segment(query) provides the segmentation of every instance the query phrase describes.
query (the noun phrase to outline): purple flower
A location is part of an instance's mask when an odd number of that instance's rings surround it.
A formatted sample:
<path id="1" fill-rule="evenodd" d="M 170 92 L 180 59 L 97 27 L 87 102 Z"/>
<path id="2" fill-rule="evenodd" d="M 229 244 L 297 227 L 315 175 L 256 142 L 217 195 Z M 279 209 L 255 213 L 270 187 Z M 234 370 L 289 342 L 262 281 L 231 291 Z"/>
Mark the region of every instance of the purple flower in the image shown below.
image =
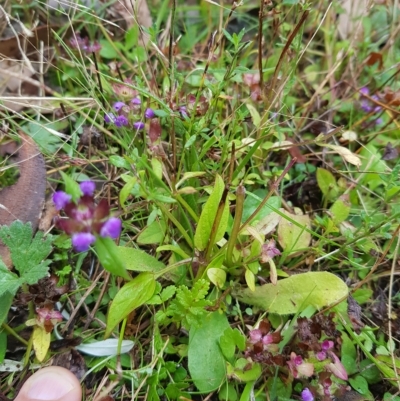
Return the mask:
<path id="1" fill-rule="evenodd" d="M 108 123 L 114 123 L 116 119 L 115 115 L 112 113 L 106 113 L 104 119 L 105 122 Z"/>
<path id="2" fill-rule="evenodd" d="M 64 208 L 70 201 L 72 197 L 68 194 L 63 191 L 56 191 L 53 195 L 53 201 L 55 205 L 57 210 L 60 210 Z"/>
<path id="3" fill-rule="evenodd" d="M 314 366 L 312 363 L 304 362 L 302 357 L 300 355 L 296 355 L 293 351 L 290 356 L 290 360 L 287 363 L 292 374 L 294 378 L 303 377 L 311 377 L 314 373 Z"/>
<path id="4" fill-rule="evenodd" d="M 329 340 L 324 340 L 321 345 L 321 348 L 324 352 L 325 351 L 332 349 L 334 346 L 334 342 Z"/>
<path id="5" fill-rule="evenodd" d="M 131 102 L 133 105 L 140 105 L 141 103 L 141 99 L 137 97 L 136 97 L 132 99 Z"/>
<path id="6" fill-rule="evenodd" d="M 381 125 L 383 123 L 383 119 L 381 118 L 377 118 L 375 121 L 375 125 Z"/>
<path id="7" fill-rule="evenodd" d="M 100 231 L 100 235 L 103 237 L 111 237 L 112 239 L 116 239 L 120 234 L 121 232 L 122 224 L 121 220 L 115 217 L 112 217 L 106 221 L 102 227 Z"/>
<path id="8" fill-rule="evenodd" d="M 92 43 L 94 44 L 90 44 L 87 49 L 88 52 L 95 53 L 99 52 L 101 49 L 101 44 L 96 41 L 94 42 Z"/>
<path id="9" fill-rule="evenodd" d="M 327 356 L 325 351 L 321 351 L 317 353 L 316 356 L 319 361 L 321 361 L 325 360 Z"/>
<path id="10" fill-rule="evenodd" d="M 275 341 L 274 335 L 272 334 L 268 334 L 264 336 L 263 335 L 262 342 L 264 345 L 273 344 Z"/>
<path id="11" fill-rule="evenodd" d="M 369 95 L 369 89 L 367 87 L 363 87 L 358 91 L 363 95 Z"/>
<path id="12" fill-rule="evenodd" d="M 145 124 L 144 123 L 139 121 L 140 122 L 136 122 L 133 124 L 133 128 L 135 128 L 137 130 L 142 130 L 145 126 Z"/>
<path id="13" fill-rule="evenodd" d="M 180 108 L 179 106 L 179 111 L 182 117 L 184 118 L 188 118 L 187 107 L 185 106 L 181 106 Z"/>
<path id="14" fill-rule="evenodd" d="M 155 113 L 153 109 L 149 108 L 147 108 L 144 114 L 145 118 L 150 119 L 154 118 L 155 117 Z"/>
<path id="15" fill-rule="evenodd" d="M 93 181 L 87 180 L 89 181 L 84 181 L 79 184 L 81 190 L 84 195 L 92 196 L 95 190 L 95 184 Z"/>
<path id="16" fill-rule="evenodd" d="M 115 120 L 115 125 L 120 128 L 120 127 L 128 125 L 128 118 L 123 115 L 119 115 L 121 116 L 117 116 Z"/>
<path id="17" fill-rule="evenodd" d="M 282 253 L 276 248 L 276 244 L 274 240 L 270 240 L 270 241 L 262 246 L 261 259 L 262 262 L 264 263 L 268 262 L 276 256 L 280 255 Z"/>
<path id="18" fill-rule="evenodd" d="M 314 397 L 310 390 L 308 388 L 304 388 L 301 394 L 301 397 L 303 401 L 313 401 L 314 399 Z"/>
<path id="19" fill-rule="evenodd" d="M 70 45 L 74 48 L 80 49 L 81 50 L 87 53 L 97 52 L 101 50 L 101 45 L 97 42 L 90 43 L 89 39 L 88 37 L 82 38 L 78 32 L 71 40 L 70 38 Z"/>
<path id="20" fill-rule="evenodd" d="M 88 250 L 91 244 L 95 242 L 96 238 L 93 234 L 85 232 L 74 234 L 72 236 L 72 244 L 75 250 L 79 252 L 84 252 Z"/>
<path id="21" fill-rule="evenodd" d="M 252 343 L 254 344 L 258 342 L 262 339 L 262 335 L 261 330 L 257 329 L 256 329 L 249 331 L 249 337 L 250 343 Z"/>
<path id="22" fill-rule="evenodd" d="M 116 110 L 118 113 L 122 108 L 123 107 L 127 105 L 125 103 L 121 101 L 116 101 L 118 102 L 115 102 L 113 106 L 114 110 Z"/>

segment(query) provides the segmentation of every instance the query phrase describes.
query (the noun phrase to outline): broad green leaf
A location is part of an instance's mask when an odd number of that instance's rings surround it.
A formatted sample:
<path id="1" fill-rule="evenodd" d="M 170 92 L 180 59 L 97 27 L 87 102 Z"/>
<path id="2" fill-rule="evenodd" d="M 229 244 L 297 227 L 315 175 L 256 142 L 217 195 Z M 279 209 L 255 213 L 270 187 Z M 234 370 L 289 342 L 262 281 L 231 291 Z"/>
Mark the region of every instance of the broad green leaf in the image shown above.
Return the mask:
<path id="1" fill-rule="evenodd" d="M 226 281 L 226 271 L 221 268 L 209 268 L 211 269 L 207 269 L 207 276 L 210 280 L 216 287 L 221 288 L 223 287 Z"/>
<path id="2" fill-rule="evenodd" d="M 162 164 L 160 160 L 156 158 L 152 158 L 151 161 L 151 165 L 154 173 L 161 181 L 162 177 Z"/>
<path id="3" fill-rule="evenodd" d="M 155 273 L 165 268 L 165 265 L 152 256 L 143 251 L 137 249 L 120 246 L 117 247 L 117 252 L 120 259 L 125 266 L 127 270 L 142 272 L 150 272 Z"/>
<path id="4" fill-rule="evenodd" d="M 251 305 L 257 306 L 271 313 L 275 313 L 280 315 L 293 314 L 303 311 L 309 306 L 321 309 L 338 301 L 348 295 L 348 287 L 341 279 L 332 273 L 324 272 L 309 272 L 307 273 L 294 275 L 286 279 L 279 280 L 276 285 L 268 284 L 261 286 L 255 288 L 255 292 L 248 289 L 240 289 L 235 291 L 234 295 L 242 302 Z"/>
<path id="5" fill-rule="evenodd" d="M 153 296 L 156 286 L 156 282 L 152 273 L 141 273 L 134 279 L 123 286 L 116 295 L 110 307 L 107 318 L 107 325 L 105 335 L 105 337 L 108 337 L 116 326 L 118 324 L 134 310 L 138 307 L 142 305 Z"/>
<path id="6" fill-rule="evenodd" d="M 96 241 L 94 246 L 98 257 L 100 262 L 104 268 L 106 270 L 113 274 L 120 276 L 127 280 L 130 280 L 130 277 L 126 270 L 124 264 L 120 258 L 119 255 L 117 246 L 112 239 L 108 237 L 104 238 L 99 236 Z"/>
<path id="7" fill-rule="evenodd" d="M 0 325 L 4 322 L 5 322 L 8 315 L 9 310 L 12 304 L 14 294 L 8 291 L 0 295 Z M 0 274 L 2 274 L 1 271 Z"/>
<path id="8" fill-rule="evenodd" d="M 267 195 L 268 191 L 264 189 L 258 189 L 252 193 L 247 191 L 243 207 L 242 224 L 246 221 L 259 206 L 260 204 Z M 257 214 L 251 222 L 252 227 L 253 226 L 273 212 L 269 205 L 278 210 L 281 206 L 281 199 L 276 196 L 271 196 L 262 208 Z"/>
<path id="9" fill-rule="evenodd" d="M 308 247 L 310 243 L 311 239 L 311 234 L 304 229 L 310 229 L 311 225 L 309 215 L 298 215 L 292 214 L 284 210 L 281 211 L 291 219 L 302 225 L 304 228 L 301 228 L 294 224 L 289 220 L 283 217 L 282 218 L 278 226 L 278 239 L 280 244 L 285 252 L 292 253 L 297 251 Z"/>
<path id="10" fill-rule="evenodd" d="M 219 340 L 226 329 L 230 327 L 226 315 L 218 312 L 214 312 L 203 318 L 201 326 L 197 327 L 192 327 L 189 333 L 188 362 L 188 366 L 191 377 L 198 390 L 202 393 L 209 393 L 220 387 L 226 378 L 226 364 L 219 345 Z"/>
<path id="11" fill-rule="evenodd" d="M 316 176 L 318 185 L 320 189 L 323 194 L 328 200 L 335 199 L 338 195 L 338 188 L 335 177 L 332 174 L 332 173 L 325 169 L 321 168 L 317 168 Z"/>
<path id="12" fill-rule="evenodd" d="M 11 272 L 4 264 L 1 260 L 0 262 L 0 301 L 7 303 L 8 299 L 7 294 L 11 294 L 11 296 L 15 295 L 19 287 L 23 282 L 16 274 Z M 3 310 L 0 312 L 2 316 Z M 8 315 L 5 314 L 4 318 Z"/>
<path id="13" fill-rule="evenodd" d="M 228 376 L 234 376 L 238 380 L 244 382 L 250 382 L 256 380 L 260 377 L 261 373 L 261 366 L 257 363 L 253 363 L 249 370 L 249 364 L 246 358 L 241 358 L 236 361 L 235 367 L 228 363 L 227 372 Z"/>
<path id="14" fill-rule="evenodd" d="M 19 273 L 19 277 L 9 271 L 1 261 L 0 268 L 3 272 L 0 279 L 0 295 L 8 291 L 14 294 L 19 286 L 24 283 L 31 284 L 35 284 L 47 274 L 50 261 L 42 261 L 47 257 L 51 250 L 52 235 L 49 235 L 43 240 L 43 232 L 38 232 L 32 240 L 32 228 L 30 223 L 23 224 L 22 222 L 17 220 L 12 223 L 9 227 L 3 225 L 0 229 L 0 237 L 3 242 L 10 250 L 13 263 L 15 268 Z"/>
<path id="15" fill-rule="evenodd" d="M 160 244 L 163 240 L 165 236 L 166 229 L 166 225 L 164 220 L 156 220 L 144 229 L 140 234 L 137 239 L 137 243 L 145 245 L 154 244 Z"/>
<path id="16" fill-rule="evenodd" d="M 349 195 L 345 194 L 341 196 L 340 196 L 338 200 L 337 199 L 331 207 L 330 210 L 331 214 L 332 212 L 332 217 L 333 221 L 337 226 L 348 218 L 350 211 Z"/>
<path id="17" fill-rule="evenodd" d="M 358 372 L 357 359 L 357 352 L 352 340 L 348 336 L 344 331 L 341 335 L 342 340 L 341 353 L 341 361 L 348 375 L 351 375 Z"/>
<path id="18" fill-rule="evenodd" d="M 212 192 L 205 204 L 200 217 L 196 230 L 194 241 L 196 248 L 203 251 L 207 246 L 209 241 L 216 216 L 219 204 L 220 203 L 225 186 L 225 184 L 221 176 L 217 175 L 214 187 Z M 215 239 L 215 243 L 219 241 L 223 236 L 227 228 L 229 213 L 229 204 L 227 200 L 225 206 L 217 232 Z"/>
<path id="19" fill-rule="evenodd" d="M 109 163 L 110 163 L 116 167 L 119 168 L 123 168 L 127 170 L 129 170 L 131 167 L 130 163 L 124 158 L 120 156 L 116 155 L 111 155 L 109 158 Z"/>
<path id="20" fill-rule="evenodd" d="M 245 278 L 247 286 L 248 286 L 251 291 L 255 291 L 255 276 L 253 272 L 249 269 L 246 268 L 245 274 Z"/>

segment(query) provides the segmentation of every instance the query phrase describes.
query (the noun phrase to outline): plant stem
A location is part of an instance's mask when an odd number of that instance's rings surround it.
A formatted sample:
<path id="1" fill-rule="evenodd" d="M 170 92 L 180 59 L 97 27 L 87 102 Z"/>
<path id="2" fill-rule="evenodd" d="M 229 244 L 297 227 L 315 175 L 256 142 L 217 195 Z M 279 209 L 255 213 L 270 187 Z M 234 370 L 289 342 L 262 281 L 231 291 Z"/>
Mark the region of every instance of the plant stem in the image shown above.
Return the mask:
<path id="1" fill-rule="evenodd" d="M 236 194 L 236 203 L 234 220 L 228 244 L 226 256 L 226 262 L 229 268 L 233 265 L 233 252 L 238 236 L 242 217 L 245 195 L 245 190 L 244 185 L 240 184 L 237 189 Z"/>

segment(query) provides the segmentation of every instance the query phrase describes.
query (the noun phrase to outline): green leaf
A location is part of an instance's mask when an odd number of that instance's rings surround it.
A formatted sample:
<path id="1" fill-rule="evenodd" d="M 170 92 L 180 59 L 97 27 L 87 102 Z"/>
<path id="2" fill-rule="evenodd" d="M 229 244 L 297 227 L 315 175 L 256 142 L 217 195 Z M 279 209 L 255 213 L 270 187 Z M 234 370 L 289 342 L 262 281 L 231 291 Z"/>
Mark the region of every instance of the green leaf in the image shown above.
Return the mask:
<path id="1" fill-rule="evenodd" d="M 337 197 L 338 193 L 338 187 L 336 181 L 336 180 L 332 174 L 328 170 L 321 168 L 317 168 L 316 176 L 318 185 L 321 191 L 325 197 L 329 200 L 334 199 Z"/>
<path id="2" fill-rule="evenodd" d="M 219 204 L 222 198 L 225 186 L 225 184 L 221 176 L 217 175 L 214 187 L 212 192 L 205 204 L 199 219 L 195 234 L 194 241 L 196 248 L 203 251 L 207 246 L 211 235 Z M 225 233 L 228 222 L 229 212 L 229 204 L 226 200 L 225 206 L 217 232 L 215 239 L 215 243 L 219 241 Z"/>
<path id="3" fill-rule="evenodd" d="M 150 272 L 155 273 L 165 268 L 165 265 L 152 256 L 143 251 L 137 249 L 119 246 L 117 248 L 117 253 L 121 261 L 125 266 L 127 270 L 135 271 L 140 272 Z"/>
<path id="4" fill-rule="evenodd" d="M 0 333 L 0 364 L 2 364 L 4 360 L 6 354 L 7 348 L 7 333 L 3 330 L 1 330 Z"/>
<path id="5" fill-rule="evenodd" d="M 236 361 L 235 366 L 228 364 L 228 376 L 234 376 L 237 380 L 245 382 L 250 382 L 256 380 L 260 377 L 261 373 L 261 367 L 259 363 L 254 363 L 249 370 L 248 366 L 248 362 L 246 358 L 241 358 Z"/>
<path id="6" fill-rule="evenodd" d="M 0 296 L 0 325 L 6 321 L 8 313 L 12 304 L 13 298 L 14 298 L 14 294 L 10 292 L 6 292 L 1 295 Z"/>
<path id="7" fill-rule="evenodd" d="M 72 200 L 75 201 L 81 197 L 82 196 L 82 192 L 79 185 L 76 181 L 66 174 L 64 172 L 60 171 L 60 173 L 63 179 L 65 187 L 65 192 L 72 196 Z"/>
<path id="8" fill-rule="evenodd" d="M 309 272 L 307 273 L 294 275 L 288 278 L 278 281 L 276 285 L 268 284 L 262 286 L 256 287 L 254 292 L 248 289 L 238 289 L 234 293 L 238 300 L 247 304 L 257 306 L 271 313 L 275 313 L 280 315 L 293 314 L 303 311 L 310 305 L 318 309 L 321 309 L 338 301 L 348 295 L 348 287 L 341 279 L 332 273 L 324 272 Z"/>
<path id="9" fill-rule="evenodd" d="M 166 229 L 166 225 L 164 220 L 156 220 L 144 229 L 140 234 L 137 239 L 137 243 L 145 245 L 154 244 L 160 244 L 163 240 L 165 236 Z"/>
<path id="10" fill-rule="evenodd" d="M 19 277 L 8 271 L 1 262 L 0 267 L 4 272 L 0 282 L 0 294 L 6 291 L 13 293 L 17 290 L 15 288 L 24 283 L 31 284 L 35 284 L 47 274 L 50 261 L 42 261 L 47 257 L 51 250 L 52 235 L 48 235 L 46 239 L 43 239 L 43 232 L 38 232 L 32 240 L 32 228 L 30 223 L 23 224 L 22 222 L 17 220 L 12 223 L 9 227 L 3 225 L 0 229 L 0 237 L 3 242 L 10 250 L 13 263 L 15 268 L 19 273 Z M 7 289 L 6 281 L 8 281 L 10 287 Z M 7 271 L 4 271 L 4 267 Z"/>
<path id="11" fill-rule="evenodd" d="M 368 383 L 365 378 L 360 375 L 358 375 L 353 378 L 349 378 L 349 382 L 350 384 L 353 388 L 355 390 L 359 393 L 365 396 L 369 395 L 370 393 L 368 386 Z"/>
<path id="12" fill-rule="evenodd" d="M 132 189 L 133 189 L 137 182 L 137 178 L 135 177 L 128 176 L 128 180 L 123 187 L 120 192 L 119 197 L 120 203 L 123 208 L 125 208 L 125 203 L 128 197 L 131 193 Z"/>
<path id="13" fill-rule="evenodd" d="M 342 333 L 341 338 L 342 338 L 341 357 L 341 361 L 348 375 L 351 375 L 358 372 L 357 359 L 357 352 L 352 340 L 348 337 L 346 333 Z"/>
<path id="14" fill-rule="evenodd" d="M 242 223 L 246 221 L 258 207 L 268 193 L 268 191 L 263 189 L 259 189 L 253 193 L 247 192 L 243 207 Z M 281 199 L 276 196 L 271 196 L 262 208 L 257 214 L 251 222 L 251 225 L 254 225 L 262 219 L 269 215 L 273 210 L 269 206 L 269 205 L 278 210 L 281 206 Z"/>
<path id="15" fill-rule="evenodd" d="M 117 246 L 112 239 L 108 237 L 104 238 L 99 236 L 96 240 L 94 247 L 100 262 L 104 268 L 106 270 L 113 274 L 120 276 L 127 280 L 130 280 L 130 277 L 126 270 L 123 262 L 119 257 L 119 251 Z"/>
<path id="16" fill-rule="evenodd" d="M 302 215 L 292 214 L 286 211 L 281 211 L 284 215 L 288 216 L 289 220 L 282 216 L 278 226 L 278 239 L 280 244 L 285 252 L 290 253 L 298 251 L 308 247 L 310 243 L 311 239 L 311 234 L 304 228 L 311 229 L 310 217 L 307 215 Z M 301 225 L 305 228 L 297 227 L 299 226 L 293 224 L 289 219 L 293 220 Z"/>
<path id="17" fill-rule="evenodd" d="M 341 223 L 346 220 L 350 213 L 350 210 L 349 195 L 346 194 L 339 197 L 330 208 L 330 212 L 332 213 L 332 218 L 335 225 L 339 225 Z"/>
<path id="18" fill-rule="evenodd" d="M 222 334 L 229 326 L 226 315 L 215 311 L 204 318 L 200 327 L 192 327 L 189 333 L 188 366 L 191 377 L 198 390 L 202 393 L 208 393 L 215 390 L 222 385 L 226 378 L 226 364 L 219 345 L 219 340 Z"/>
<path id="19" fill-rule="evenodd" d="M 54 154 L 58 152 L 63 146 L 66 151 L 64 141 L 59 136 L 55 135 L 54 131 L 55 132 L 60 132 L 69 126 L 67 121 L 63 122 L 57 121 L 50 123 L 47 121 L 40 120 L 40 121 L 31 122 L 22 128 L 28 135 L 32 137 L 45 154 Z"/>
<path id="20" fill-rule="evenodd" d="M 131 169 L 130 168 L 130 163 L 124 158 L 120 156 L 116 155 L 111 155 L 109 158 L 109 163 L 113 165 L 118 168 L 123 168 L 127 170 Z"/>
<path id="21" fill-rule="evenodd" d="M 2 261 L 0 261 L 0 296 L 3 296 L 9 293 L 13 296 L 17 291 L 20 285 L 23 283 L 21 279 L 15 274 L 8 270 L 8 269 Z"/>
<path id="22" fill-rule="evenodd" d="M 135 278 L 120 289 L 116 295 L 110 307 L 107 318 L 107 325 L 105 335 L 105 337 L 108 337 L 116 326 L 118 324 L 134 310 L 138 307 L 142 305 L 153 296 L 156 286 L 156 282 L 152 273 L 141 273 Z"/>

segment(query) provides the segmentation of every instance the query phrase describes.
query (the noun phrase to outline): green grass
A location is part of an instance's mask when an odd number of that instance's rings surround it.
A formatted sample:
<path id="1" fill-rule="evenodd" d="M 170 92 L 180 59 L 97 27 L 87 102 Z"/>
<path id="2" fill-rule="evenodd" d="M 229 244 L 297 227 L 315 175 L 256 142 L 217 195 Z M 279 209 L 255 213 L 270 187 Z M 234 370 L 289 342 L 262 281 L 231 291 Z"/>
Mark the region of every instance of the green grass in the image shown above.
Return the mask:
<path id="1" fill-rule="evenodd" d="M 31 9 L 55 26 L 61 22 L 72 29 L 58 31 L 54 55 L 43 78 L 49 88 L 53 113 L 37 113 L 29 107 L 14 113 L 0 108 L 0 116 L 8 123 L 11 136 L 21 130 L 33 136 L 45 156 L 48 169 L 49 195 L 59 188 L 80 197 L 75 183 L 90 179 L 96 183 L 96 201 L 105 198 L 124 225 L 116 246 L 112 241 L 97 242 L 92 251 L 77 254 L 72 248 L 69 237 L 53 227 L 53 251 L 49 256 L 51 272 L 60 278 L 58 285 L 68 285 L 58 304 L 45 293 L 44 298 L 52 308 L 64 307 L 70 319 L 57 328 L 58 336 L 81 337 L 84 344 L 109 338 L 134 341 L 133 350 L 118 357 L 85 355 L 87 399 L 93 399 L 101 376 L 119 381 L 109 394 L 116 399 L 182 400 L 215 397 L 225 400 L 299 399 L 302 389 L 309 388 L 316 398 L 398 399 L 399 325 L 398 275 L 400 166 L 397 153 L 400 135 L 398 62 L 400 53 L 395 7 L 376 4 L 362 20 L 363 36 L 341 38 L 336 18 L 342 11 L 336 3 L 284 1 L 282 5 L 264 4 L 264 18 L 259 18 L 257 2 L 222 7 L 212 2 L 190 5 L 183 2 L 148 1 L 154 24 L 146 30 L 150 39 L 146 48 L 140 47 L 138 27 L 118 28 L 112 23 L 108 5 L 93 11 L 88 8 L 54 12 L 35 0 L 29 7 L 13 3 L 9 13 L 31 27 Z M 24 355 L 15 356 L 8 347 L 7 338 L 32 338 L 22 322 L 15 324 L 10 317 L 3 322 L 1 358 L 22 360 L 26 367 L 38 361 L 31 353 L 32 340 Z M 71 31 L 100 44 L 101 49 L 93 54 L 70 46 Z M 26 296 L 27 286 L 14 298 L 18 316 L 43 304 Z M 103 121 L 106 113 L 128 115 L 129 125 L 120 127 Z M 270 343 L 250 342 L 257 326 Z M 333 343 L 323 359 L 319 354 L 324 339 Z M 6 395 L 14 396 L 4 375 L 1 386 Z M 41 358 L 43 363 L 58 355 L 52 348 Z M 154 120 L 143 117 L 147 107 L 156 111 Z M 117 100 L 127 104 L 119 113 L 112 108 Z M 144 121 L 144 130 L 133 129 L 133 122 Z M 140 105 L 127 105 L 136 95 L 142 100 Z M 348 292 L 362 308 L 360 312 L 347 297 Z M 292 364 L 295 355 L 303 357 L 297 366 Z M 332 275 L 312 276 L 316 272 L 328 272 Z M 359 90 L 366 87 L 370 92 L 364 96 Z M 377 63 L 367 61 L 379 54 Z"/>

